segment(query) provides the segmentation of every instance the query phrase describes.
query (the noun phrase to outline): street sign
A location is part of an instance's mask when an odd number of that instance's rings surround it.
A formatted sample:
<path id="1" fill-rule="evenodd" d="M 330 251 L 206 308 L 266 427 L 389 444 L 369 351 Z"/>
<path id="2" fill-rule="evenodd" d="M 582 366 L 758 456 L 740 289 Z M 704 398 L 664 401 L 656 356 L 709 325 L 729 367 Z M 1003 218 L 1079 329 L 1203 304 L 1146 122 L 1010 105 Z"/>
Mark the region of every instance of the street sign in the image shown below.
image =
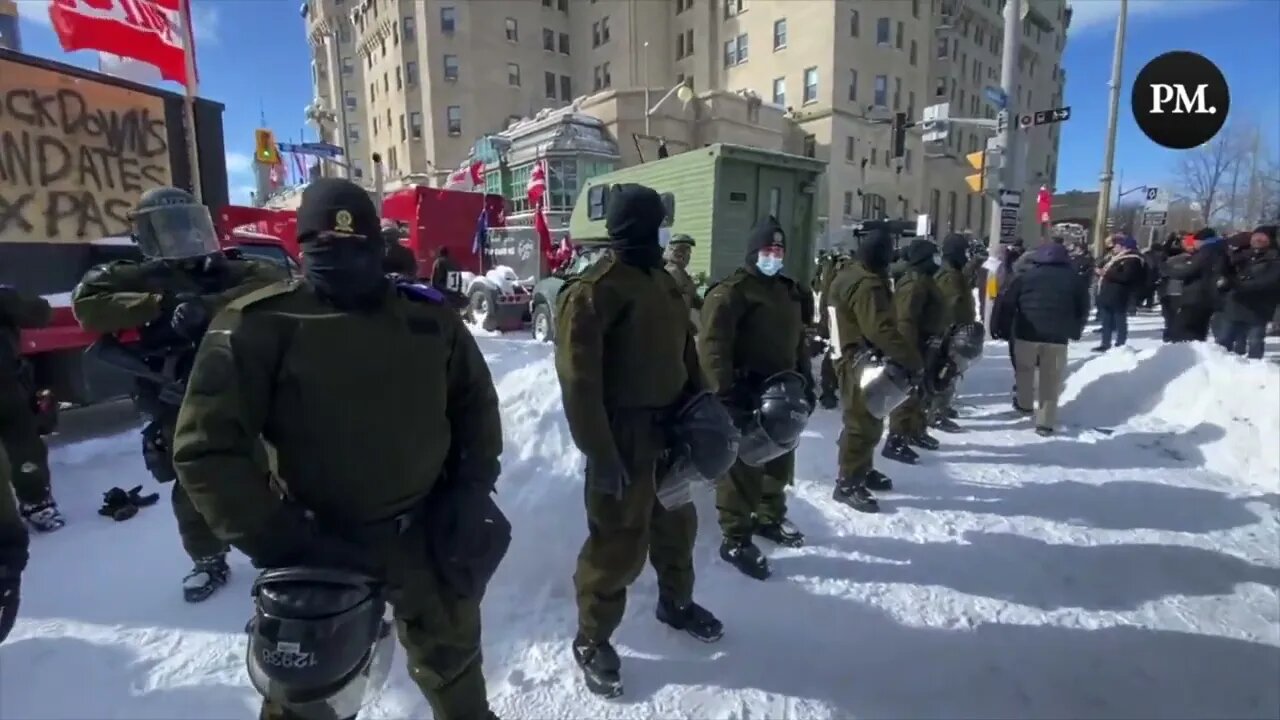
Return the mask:
<path id="1" fill-rule="evenodd" d="M 1155 201 L 1159 196 L 1159 187 L 1148 187 L 1145 192 L 1145 200 L 1149 203 Z"/>
<path id="2" fill-rule="evenodd" d="M 1155 188 L 1147 188 L 1146 193 L 1146 199 L 1143 210 L 1148 213 L 1167 213 L 1169 207 L 1170 201 L 1167 193 L 1157 187 Z"/>
<path id="3" fill-rule="evenodd" d="M 1018 124 L 1019 128 L 1024 130 L 1030 128 L 1033 124 L 1034 119 L 1032 115 L 1028 114 L 1022 114 L 1018 116 Z"/>
<path id="4" fill-rule="evenodd" d="M 992 103 L 996 108 L 1003 111 L 1007 106 L 1007 95 L 1002 88 L 991 86 L 984 87 L 984 94 L 988 101 Z"/>
<path id="5" fill-rule="evenodd" d="M 949 133 L 949 103 L 942 103 L 925 107 L 923 111 L 921 124 L 923 128 L 923 141 L 927 143 L 945 140 Z"/>
<path id="6" fill-rule="evenodd" d="M 999 194 L 1000 212 L 1000 243 L 1011 243 L 1017 239 L 1021 204 L 1021 192 L 1007 190 L 1001 190 Z"/>
<path id="7" fill-rule="evenodd" d="M 1167 212 L 1163 211 L 1152 212 L 1148 211 L 1142 213 L 1142 226 L 1147 227 L 1159 227 L 1167 224 Z"/>
<path id="8" fill-rule="evenodd" d="M 1068 106 L 1035 112 L 1032 119 L 1035 126 L 1063 122 L 1069 120 L 1071 115 L 1071 108 Z"/>
<path id="9" fill-rule="evenodd" d="M 333 159 L 343 156 L 342 148 L 336 145 L 316 142 L 318 143 L 303 143 L 299 144 L 285 143 L 278 143 L 279 152 L 293 153 L 303 155 L 307 155 L 329 159 Z"/>

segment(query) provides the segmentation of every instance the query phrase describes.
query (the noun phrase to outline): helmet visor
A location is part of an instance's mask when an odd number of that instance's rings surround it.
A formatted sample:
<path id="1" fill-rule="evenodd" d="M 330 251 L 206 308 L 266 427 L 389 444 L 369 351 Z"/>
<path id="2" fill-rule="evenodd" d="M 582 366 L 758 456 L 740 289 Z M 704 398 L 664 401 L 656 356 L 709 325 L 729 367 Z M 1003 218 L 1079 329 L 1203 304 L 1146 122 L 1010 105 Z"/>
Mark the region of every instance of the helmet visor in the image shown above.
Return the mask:
<path id="1" fill-rule="evenodd" d="M 179 259 L 208 255 L 219 250 L 217 235 L 208 209 L 204 205 L 190 204 L 186 205 L 168 205 L 142 211 L 135 217 L 136 239 L 144 256 L 156 258 Z"/>

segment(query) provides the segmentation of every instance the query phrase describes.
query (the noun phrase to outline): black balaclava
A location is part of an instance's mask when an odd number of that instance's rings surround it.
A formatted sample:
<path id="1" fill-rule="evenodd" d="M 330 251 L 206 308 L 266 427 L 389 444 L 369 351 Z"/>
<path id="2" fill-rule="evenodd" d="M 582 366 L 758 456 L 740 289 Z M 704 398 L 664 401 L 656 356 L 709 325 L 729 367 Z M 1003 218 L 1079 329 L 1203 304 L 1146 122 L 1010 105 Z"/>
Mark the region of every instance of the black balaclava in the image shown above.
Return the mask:
<path id="1" fill-rule="evenodd" d="M 383 270 L 386 248 L 381 236 L 378 214 L 367 191 L 350 181 L 336 178 L 322 178 L 311 183 L 303 192 L 297 215 L 297 231 L 301 249 L 303 275 L 320 295 L 338 309 L 346 311 L 371 311 L 380 306 L 385 299 L 388 282 Z"/>
<path id="2" fill-rule="evenodd" d="M 648 270 L 663 267 L 663 251 L 659 239 L 660 230 L 666 212 L 660 195 L 651 188 L 637 184 L 613 185 L 609 194 L 606 218 L 606 229 L 611 242 L 611 249 L 622 263 Z"/>
<path id="3" fill-rule="evenodd" d="M 768 246 L 781 247 L 785 248 L 785 235 L 776 219 L 770 216 L 758 222 L 752 229 L 747 239 L 746 254 L 744 259 L 747 267 L 755 267 L 760 249 Z"/>
<path id="4" fill-rule="evenodd" d="M 941 248 L 941 253 L 944 263 L 956 269 L 961 269 L 967 263 L 970 243 L 964 236 L 957 234 L 951 234 L 944 239 Z"/>
<path id="5" fill-rule="evenodd" d="M 894 249 L 892 239 L 888 231 L 884 229 L 874 229 L 869 231 L 862 237 L 857 249 L 857 257 L 868 269 L 877 274 L 884 274 L 887 270 L 892 261 Z"/>
<path id="6" fill-rule="evenodd" d="M 920 272 L 927 275 L 933 275 L 940 269 L 936 257 L 938 249 L 935 243 L 926 238 L 915 238 L 908 246 L 905 253 L 905 259 L 910 266 Z"/>

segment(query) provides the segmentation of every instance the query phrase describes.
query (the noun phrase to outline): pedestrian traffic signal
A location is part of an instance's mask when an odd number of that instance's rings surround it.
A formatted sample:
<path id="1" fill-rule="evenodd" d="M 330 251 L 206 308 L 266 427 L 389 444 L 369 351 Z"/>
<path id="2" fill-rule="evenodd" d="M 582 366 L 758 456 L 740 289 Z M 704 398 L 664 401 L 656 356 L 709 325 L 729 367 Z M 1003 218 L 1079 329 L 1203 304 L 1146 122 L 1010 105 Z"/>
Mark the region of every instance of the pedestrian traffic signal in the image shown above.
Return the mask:
<path id="1" fill-rule="evenodd" d="M 972 192 L 977 193 L 982 193 L 985 188 L 986 162 L 986 151 L 982 150 L 967 154 L 965 158 L 968 163 L 977 173 L 967 176 L 965 179 Z"/>
<path id="2" fill-rule="evenodd" d="M 273 166 L 279 164 L 280 160 L 277 146 L 273 132 L 267 129 L 259 129 L 255 131 L 255 142 L 256 146 L 255 155 L 256 162 L 266 165 Z"/>
<path id="3" fill-rule="evenodd" d="M 891 131 L 891 143 L 892 157 L 896 159 L 904 157 L 905 153 L 906 134 L 907 124 L 907 114 L 900 112 L 895 114 L 892 122 Z"/>

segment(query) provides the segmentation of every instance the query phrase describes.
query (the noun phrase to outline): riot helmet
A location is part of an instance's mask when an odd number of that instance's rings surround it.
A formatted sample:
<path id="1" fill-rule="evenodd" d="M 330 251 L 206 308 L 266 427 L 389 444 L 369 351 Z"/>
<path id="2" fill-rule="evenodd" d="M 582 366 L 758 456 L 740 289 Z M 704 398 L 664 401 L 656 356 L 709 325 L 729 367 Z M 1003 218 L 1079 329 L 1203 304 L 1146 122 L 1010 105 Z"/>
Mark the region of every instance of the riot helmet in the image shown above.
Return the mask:
<path id="1" fill-rule="evenodd" d="M 255 616 L 247 628 L 249 636 L 246 660 L 251 683 L 264 698 L 288 709 L 293 715 L 310 720 L 356 717 L 368 693 L 378 691 L 386 681 L 394 648 L 390 623 L 385 619 L 386 605 L 380 584 L 368 576 L 343 570 L 301 567 L 265 570 L 255 581 L 252 592 L 255 602 Z"/>
<path id="2" fill-rule="evenodd" d="M 806 379 L 795 371 L 785 371 L 774 375 L 765 381 L 759 397 L 759 406 L 749 417 L 742 431 L 742 437 L 739 447 L 738 459 L 748 466 L 759 467 L 795 449 L 813 410 L 806 398 Z"/>
<path id="3" fill-rule="evenodd" d="M 884 419 L 895 409 L 907 400 L 912 390 L 912 382 L 909 371 L 897 363 L 869 356 L 858 362 L 857 373 L 858 382 L 868 414 L 878 419 Z"/>
<path id="4" fill-rule="evenodd" d="M 130 213 L 133 239 L 145 257 L 153 259 L 185 259 L 206 256 L 219 251 L 218 239 L 208 208 L 201 204 L 187 191 L 173 187 L 159 187 L 146 191 Z"/>
<path id="5" fill-rule="evenodd" d="M 728 410 L 714 394 L 704 391 L 690 399 L 677 414 L 673 424 L 671 449 L 659 467 L 657 487 L 658 499 L 668 510 L 692 502 L 692 483 L 700 481 L 713 481 L 728 471 L 738 457 L 741 434 L 735 425 Z"/>

